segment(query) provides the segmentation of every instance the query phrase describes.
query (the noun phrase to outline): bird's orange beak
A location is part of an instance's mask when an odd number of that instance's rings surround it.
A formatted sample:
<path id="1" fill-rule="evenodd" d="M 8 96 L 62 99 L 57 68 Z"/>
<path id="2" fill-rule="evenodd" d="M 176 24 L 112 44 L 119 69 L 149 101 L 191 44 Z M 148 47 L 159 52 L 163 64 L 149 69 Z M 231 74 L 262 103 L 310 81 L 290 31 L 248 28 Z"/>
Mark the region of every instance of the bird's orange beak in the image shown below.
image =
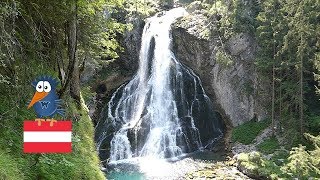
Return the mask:
<path id="1" fill-rule="evenodd" d="M 28 104 L 28 109 L 34 105 L 35 103 L 46 97 L 49 93 L 47 92 L 39 92 L 37 90 L 33 97 L 29 105 Z"/>

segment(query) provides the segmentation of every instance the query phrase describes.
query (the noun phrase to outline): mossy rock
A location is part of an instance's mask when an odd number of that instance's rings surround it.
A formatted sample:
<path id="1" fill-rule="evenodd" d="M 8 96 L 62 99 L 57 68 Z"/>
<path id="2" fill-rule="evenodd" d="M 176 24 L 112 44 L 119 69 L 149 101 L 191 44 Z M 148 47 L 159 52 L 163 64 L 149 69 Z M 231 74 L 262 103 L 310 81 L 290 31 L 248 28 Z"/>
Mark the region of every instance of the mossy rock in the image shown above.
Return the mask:
<path id="1" fill-rule="evenodd" d="M 261 153 L 257 152 L 253 151 L 255 152 L 247 153 L 242 153 L 238 155 L 237 156 L 237 166 L 239 170 L 248 176 L 255 179 L 273 179 L 278 177 L 278 174 L 282 174 L 281 173 L 280 167 L 275 164 L 274 162 L 267 160 L 263 157 Z"/>

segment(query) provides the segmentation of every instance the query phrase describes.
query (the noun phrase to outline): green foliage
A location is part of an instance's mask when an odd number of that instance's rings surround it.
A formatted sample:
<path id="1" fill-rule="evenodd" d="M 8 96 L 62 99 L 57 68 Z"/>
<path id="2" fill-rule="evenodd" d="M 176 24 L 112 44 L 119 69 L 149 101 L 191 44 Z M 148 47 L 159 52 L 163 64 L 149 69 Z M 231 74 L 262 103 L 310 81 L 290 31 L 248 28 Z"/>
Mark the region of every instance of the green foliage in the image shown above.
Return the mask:
<path id="1" fill-rule="evenodd" d="M 295 147 L 290 151 L 290 155 L 288 159 L 289 161 L 283 168 L 282 166 L 282 171 L 286 172 L 288 175 L 294 177 L 298 175 L 298 178 L 313 176 L 314 176 L 313 171 L 314 167 L 311 162 L 312 162 L 311 158 L 307 151 L 306 151 L 304 146 L 300 145 L 298 146 L 300 147 Z"/>
<path id="2" fill-rule="evenodd" d="M 85 87 L 81 87 L 81 94 L 85 102 L 87 102 L 91 101 L 94 96 L 95 98 L 96 93 L 94 91 L 93 93 L 90 86 L 83 86 Z"/>
<path id="3" fill-rule="evenodd" d="M 314 149 L 310 151 L 307 151 L 305 146 L 300 145 L 297 147 L 293 147 L 291 151 L 289 156 L 285 155 L 280 156 L 276 154 L 270 161 L 262 157 L 260 153 L 254 152 L 247 154 L 242 153 L 238 155 L 238 162 L 240 167 L 247 170 L 251 175 L 257 177 L 261 176 L 265 178 L 276 179 L 291 179 L 295 178 L 302 179 L 312 179 L 320 176 L 320 142 L 320 135 L 316 136 L 313 136 L 309 134 L 305 134 L 306 138 L 310 140 L 314 144 Z M 275 162 L 279 157 L 284 158 L 282 163 Z"/>
<path id="4" fill-rule="evenodd" d="M 226 68 L 231 66 L 232 64 L 233 66 L 233 61 L 231 56 L 224 51 L 225 50 L 218 49 L 216 53 L 216 62 L 221 65 L 221 66 Z"/>
<path id="5" fill-rule="evenodd" d="M 289 153 L 286 149 L 282 148 L 278 149 L 274 152 L 272 154 L 271 161 L 275 163 L 275 164 L 279 166 L 283 166 L 284 164 L 288 162 Z"/>
<path id="6" fill-rule="evenodd" d="M 73 141 L 72 139 L 73 148 L 72 146 L 73 152 L 70 154 L 45 154 L 40 156 L 37 166 L 40 172 L 40 176 L 45 179 L 51 179 L 53 180 L 63 176 L 63 179 L 105 179 L 102 173 L 99 168 L 99 161 L 97 156 L 95 152 L 95 148 L 93 139 L 94 133 L 94 129 L 90 118 L 87 111 L 83 105 L 82 110 L 78 111 L 74 104 L 67 103 L 70 104 L 68 112 L 79 118 L 78 120 L 73 122 Z M 79 168 L 86 164 L 85 169 Z"/>
<path id="7" fill-rule="evenodd" d="M 230 38 L 231 36 L 235 34 L 233 27 L 233 23 L 232 12 L 228 7 L 228 5 L 224 2 L 226 1 L 217 0 L 210 4 L 208 5 L 207 12 L 210 18 L 214 17 L 217 18 L 217 19 L 212 27 L 213 34 L 218 34 L 221 36 L 222 40 L 226 40 Z"/>
<path id="8" fill-rule="evenodd" d="M 314 73 L 314 77 L 317 82 L 318 82 L 318 86 L 316 86 L 317 93 L 320 94 L 320 88 L 319 90 L 320 82 L 320 74 L 319 76 L 320 72 L 319 74 L 320 70 L 320 53 L 316 53 L 315 55 L 314 64 L 315 69 L 316 67 L 317 72 Z M 319 31 L 320 29 L 319 25 L 317 28 L 318 28 L 317 31 Z"/>
<path id="9" fill-rule="evenodd" d="M 88 56 L 92 58 L 99 56 L 108 57 L 108 59 L 113 59 L 118 57 L 118 52 L 123 50 L 120 46 L 116 39 L 116 35 L 119 33 L 122 34 L 127 27 L 125 24 L 119 23 L 116 19 L 112 17 L 112 13 L 117 13 L 117 10 L 123 8 L 124 0 L 109 1 L 99 0 L 94 2 L 84 1 L 78 1 L 78 8 L 79 24 L 80 34 L 78 38 L 80 46 L 79 52 L 79 56 L 84 58 L 88 58 Z"/>
<path id="10" fill-rule="evenodd" d="M 319 132 L 320 126 L 320 116 L 315 115 L 311 115 L 313 116 L 308 117 L 307 122 L 307 126 L 310 131 L 311 132 L 315 133 Z"/>
<path id="11" fill-rule="evenodd" d="M 67 53 L 68 49 L 67 44 L 68 28 L 67 24 L 72 16 L 71 5 L 70 1 L 10 1 L 1 2 L 0 15 L 0 35 L 1 39 L 0 52 L 0 84 L 19 84 L 21 79 L 25 82 L 24 78 L 33 78 L 32 73 L 29 68 L 25 64 L 31 65 L 33 67 L 37 66 L 33 71 L 41 71 L 41 74 L 47 73 L 49 69 L 57 69 L 58 64 L 61 69 L 67 69 L 68 61 Z M 81 0 L 77 2 L 77 16 L 78 20 L 77 35 L 77 57 L 81 62 L 88 58 L 98 58 L 102 56 L 109 59 L 117 58 L 122 49 L 116 39 L 117 35 L 123 33 L 127 26 L 115 20 L 111 15 L 117 12 L 117 9 L 123 8 L 123 0 L 106 1 L 102 0 L 94 1 L 87 1 Z"/>
<path id="12" fill-rule="evenodd" d="M 157 7 L 157 3 L 156 1 L 148 0 L 127 0 L 125 4 L 125 8 L 128 13 L 127 15 L 129 16 L 133 16 L 134 14 L 138 14 L 144 16 L 142 17 L 147 17 L 152 15 L 156 13 Z"/>
<path id="13" fill-rule="evenodd" d="M 256 26 L 257 26 L 256 17 L 260 10 L 260 2 L 257 0 L 234 0 L 232 6 L 233 4 L 233 9 L 234 11 L 232 15 L 233 23 L 233 30 L 238 33 L 244 32 L 254 34 Z"/>
<path id="14" fill-rule="evenodd" d="M 12 157 L 10 156 L 5 152 L 0 149 L 0 164 L 1 166 L 5 166 L 5 168 L 1 167 L 0 168 L 0 179 L 12 180 L 19 179 L 24 179 L 23 172 L 22 174 L 18 168 L 18 165 L 16 159 L 12 159 Z"/>
<path id="15" fill-rule="evenodd" d="M 237 141 L 244 144 L 250 144 L 260 132 L 269 126 L 270 122 L 269 120 L 264 120 L 257 122 L 253 120 L 251 120 L 247 122 L 234 128 L 232 132 L 232 139 L 233 141 Z"/>
<path id="16" fill-rule="evenodd" d="M 95 149 L 93 138 L 93 126 L 84 105 L 78 109 L 68 95 L 63 98 L 68 118 L 73 119 L 73 153 L 62 155 L 55 154 L 47 155 L 22 154 L 23 141 L 22 124 L 25 119 L 31 120 L 36 117 L 34 111 L 26 109 L 26 102 L 32 97 L 34 90 L 30 84 L 32 80 L 41 75 L 52 75 L 59 78 L 58 68 L 66 70 L 68 65 L 67 47 L 68 23 L 72 18 L 71 1 L 39 1 L 35 0 L 27 1 L 17 1 L 10 0 L 0 2 L 0 84 L 0 179 L 106 179 L 99 168 L 99 161 Z M 111 15 L 123 7 L 124 2 L 120 0 L 106 1 L 102 0 L 94 1 L 77 0 L 77 58 L 83 61 L 87 58 L 99 58 L 103 55 L 109 59 L 118 57 L 117 53 L 122 50 L 116 39 L 117 35 L 123 33 L 127 26 L 116 21 Z M 85 87 L 83 91 L 87 99 L 90 94 Z M 86 168 L 79 168 L 85 164 Z"/>
<path id="17" fill-rule="evenodd" d="M 297 147 L 292 148 L 290 152 L 290 156 L 288 158 L 288 163 L 284 165 L 281 169 L 285 175 L 286 174 L 289 177 L 293 178 L 306 179 L 312 177 L 319 177 L 320 175 L 320 143 L 320 135 L 316 136 L 313 136 L 309 134 L 305 134 L 306 138 L 310 140 L 313 144 L 315 148 L 315 149 L 310 151 L 306 151 L 306 147 L 301 145 Z"/>
<path id="18" fill-rule="evenodd" d="M 35 117 L 33 111 L 26 109 L 25 102 L 17 107 L 16 108 L 16 113 L 9 108 L 13 107 L 5 105 L 12 102 L 6 98 L 7 94 L 1 94 L 0 97 L 7 101 L 1 101 L 0 106 L 1 113 L 0 136 L 2 137 L 0 140 L 0 179 L 35 179 L 40 176 L 43 179 L 106 179 L 99 168 L 99 161 L 95 149 L 94 140 L 93 142 L 94 130 L 93 125 L 84 104 L 80 111 L 70 97 L 65 99 L 64 99 L 67 110 L 67 117 L 74 119 L 73 124 L 73 137 L 72 141 L 73 147 L 73 152 L 70 154 L 43 154 L 39 155 L 23 154 L 22 145 L 23 139 L 22 134 L 22 124 L 25 119 L 34 119 Z M 25 93 L 31 97 L 33 92 L 34 91 L 29 90 Z M 85 164 L 86 164 L 86 168 L 81 168 Z M 7 166 L 1 166 L 5 164 Z"/>
<path id="19" fill-rule="evenodd" d="M 314 71 L 313 66 L 317 67 L 317 54 L 319 51 L 319 23 L 315 20 L 319 15 L 320 6 L 317 0 L 300 1 L 296 0 L 292 1 L 288 0 L 283 1 L 275 0 L 267 0 L 260 3 L 260 11 L 256 17 L 257 27 L 255 32 L 260 48 L 258 57 L 256 63 L 260 76 L 267 77 L 270 83 L 275 82 L 275 104 L 274 113 L 278 120 L 281 127 L 276 129 L 284 129 L 287 138 L 293 145 L 296 140 L 301 138 L 304 127 L 311 127 L 316 124 L 308 120 L 305 115 L 308 109 L 305 99 L 309 95 L 313 88 L 309 86 L 314 82 L 309 73 Z M 296 132 L 300 132 L 300 137 L 296 137 Z M 320 115 L 316 112 L 311 112 L 317 115 Z"/>
<path id="20" fill-rule="evenodd" d="M 271 137 L 267 139 L 261 143 L 257 146 L 258 150 L 264 153 L 268 154 L 272 153 L 277 149 L 280 147 L 279 144 L 279 143 L 276 137 Z"/>
<path id="21" fill-rule="evenodd" d="M 226 13 L 227 13 L 228 10 L 227 7 L 222 1 L 218 0 L 214 2 L 214 5 L 213 3 L 209 10 L 209 14 L 213 15 L 216 14 L 222 14 L 222 15 Z"/>
<path id="22" fill-rule="evenodd" d="M 246 169 L 247 173 L 248 174 L 252 177 L 258 177 L 264 179 L 270 178 L 271 179 L 277 179 L 279 174 L 281 174 L 280 167 L 275 164 L 272 162 L 262 157 L 262 155 L 258 152 L 252 152 L 249 154 L 242 153 L 238 155 L 238 163 L 241 169 Z"/>

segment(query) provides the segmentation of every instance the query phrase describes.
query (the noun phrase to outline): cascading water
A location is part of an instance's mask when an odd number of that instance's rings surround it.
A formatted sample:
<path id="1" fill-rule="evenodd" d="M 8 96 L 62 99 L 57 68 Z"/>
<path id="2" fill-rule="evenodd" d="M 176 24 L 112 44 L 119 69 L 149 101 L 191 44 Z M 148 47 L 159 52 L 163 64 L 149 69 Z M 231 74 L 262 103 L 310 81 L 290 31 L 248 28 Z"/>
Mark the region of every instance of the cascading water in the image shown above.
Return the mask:
<path id="1" fill-rule="evenodd" d="M 97 124 L 104 127 L 103 133 L 100 133 L 97 140 L 98 150 L 104 149 L 103 145 L 108 137 L 105 132 L 110 131 L 114 132 L 110 145 L 110 161 L 114 162 L 118 160 L 127 159 L 134 157 L 151 157 L 159 159 L 177 157 L 183 154 L 199 150 L 209 146 L 214 143 L 214 141 L 222 136 L 222 130 L 221 119 L 217 118 L 212 103 L 205 93 L 201 85 L 201 81 L 190 69 L 178 62 L 171 50 L 171 24 L 178 18 L 187 14 L 183 8 L 176 8 L 147 19 L 143 32 L 140 56 L 139 68 L 137 73 L 131 81 L 117 89 L 108 104 L 108 125 L 102 124 Z"/>

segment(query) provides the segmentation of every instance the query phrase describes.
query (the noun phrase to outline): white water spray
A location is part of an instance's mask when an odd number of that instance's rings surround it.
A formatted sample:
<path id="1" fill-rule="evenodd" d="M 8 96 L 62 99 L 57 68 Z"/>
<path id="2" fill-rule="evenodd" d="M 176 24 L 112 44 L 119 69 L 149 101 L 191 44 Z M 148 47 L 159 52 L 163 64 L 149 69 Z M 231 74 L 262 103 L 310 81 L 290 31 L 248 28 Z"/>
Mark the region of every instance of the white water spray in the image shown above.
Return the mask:
<path id="1" fill-rule="evenodd" d="M 204 92 L 199 79 L 192 71 L 178 62 L 171 50 L 171 24 L 178 18 L 188 14 L 183 8 L 176 8 L 171 10 L 147 19 L 143 32 L 140 55 L 139 68 L 137 73 L 129 83 L 120 87 L 113 95 L 108 105 L 108 116 L 113 124 L 114 129 L 118 129 L 115 133 L 110 143 L 110 161 L 113 162 L 118 160 L 127 159 L 134 157 L 150 157 L 159 159 L 176 157 L 184 153 L 201 149 L 203 147 L 199 131 L 195 123 L 195 119 L 202 122 L 206 122 L 201 113 L 207 113 L 210 120 L 208 127 L 211 127 L 213 137 L 218 137 L 221 133 L 220 126 L 211 118 L 213 111 L 212 103 Z M 101 143 L 98 142 L 98 148 Z"/>

